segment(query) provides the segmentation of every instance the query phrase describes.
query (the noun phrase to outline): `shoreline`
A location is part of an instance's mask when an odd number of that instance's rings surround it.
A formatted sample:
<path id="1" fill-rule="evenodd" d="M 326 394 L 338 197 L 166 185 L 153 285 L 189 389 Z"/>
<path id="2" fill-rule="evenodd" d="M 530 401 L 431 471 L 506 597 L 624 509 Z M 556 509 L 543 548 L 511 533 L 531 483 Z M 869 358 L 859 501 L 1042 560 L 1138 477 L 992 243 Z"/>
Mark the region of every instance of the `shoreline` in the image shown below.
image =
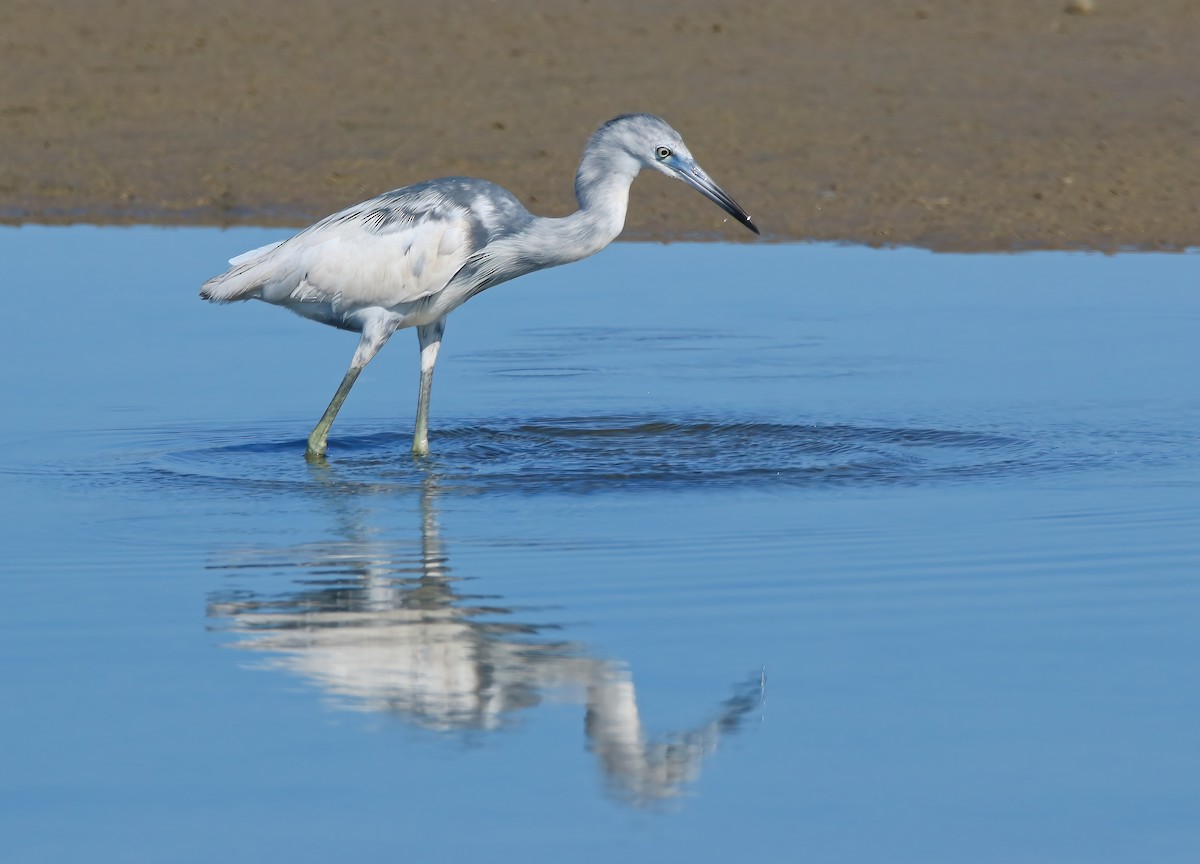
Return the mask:
<path id="1" fill-rule="evenodd" d="M 754 217 L 768 241 L 832 242 L 966 251 L 1184 249 L 1200 246 L 1200 6 L 1187 0 L 1099 0 L 1092 15 L 1069 15 L 1062 4 L 1000 0 L 984 5 L 890 0 L 728 3 L 473 1 L 433 8 L 408 0 L 379 7 L 356 0 L 331 8 L 318 0 L 265 0 L 250 7 L 227 0 L 66 0 L 53 6 L 19 1 L 0 13 L 8 92 L 0 98 L 0 223 L 301 226 L 375 194 L 435 176 L 478 175 L 510 188 L 533 212 L 558 216 L 574 210 L 571 180 L 584 143 L 597 125 L 620 112 L 644 110 L 662 115 L 682 133 L 701 163 Z M 651 176 L 634 183 L 624 240 L 702 240 L 751 241 L 682 185 Z"/>

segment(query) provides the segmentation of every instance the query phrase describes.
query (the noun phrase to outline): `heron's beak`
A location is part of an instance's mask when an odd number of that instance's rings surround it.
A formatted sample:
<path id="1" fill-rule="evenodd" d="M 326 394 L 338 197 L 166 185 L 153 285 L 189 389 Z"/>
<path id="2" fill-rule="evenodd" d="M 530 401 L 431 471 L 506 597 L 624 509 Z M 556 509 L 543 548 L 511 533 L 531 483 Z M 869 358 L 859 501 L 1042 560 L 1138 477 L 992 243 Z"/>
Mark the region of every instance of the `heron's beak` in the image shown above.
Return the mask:
<path id="1" fill-rule="evenodd" d="M 711 200 L 739 222 L 756 234 L 760 233 L 750 216 L 694 162 L 688 160 L 672 166 L 675 170 L 676 176 Z"/>

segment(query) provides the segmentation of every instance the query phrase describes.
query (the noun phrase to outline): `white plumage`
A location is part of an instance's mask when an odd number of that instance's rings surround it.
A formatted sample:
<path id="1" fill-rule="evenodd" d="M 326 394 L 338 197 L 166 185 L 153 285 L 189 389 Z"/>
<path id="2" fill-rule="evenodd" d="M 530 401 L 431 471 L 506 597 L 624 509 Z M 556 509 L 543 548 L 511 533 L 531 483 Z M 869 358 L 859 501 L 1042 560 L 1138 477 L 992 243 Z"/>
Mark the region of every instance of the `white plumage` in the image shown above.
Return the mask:
<path id="1" fill-rule="evenodd" d="M 396 329 L 416 326 L 422 350 L 421 380 L 413 453 L 428 454 L 428 406 L 433 370 L 448 313 L 482 290 L 523 274 L 587 257 L 614 240 L 623 227 L 630 185 L 643 166 L 653 168 L 692 185 L 757 234 L 751 218 L 698 167 L 677 132 L 657 116 L 638 114 L 620 116 L 600 127 L 588 143 L 575 181 L 580 210 L 564 218 L 533 217 L 509 192 L 489 182 L 467 178 L 442 178 L 390 192 L 331 215 L 289 239 L 252 250 L 230 260 L 231 269 L 201 286 L 201 298 L 219 303 L 255 299 L 282 306 L 305 317 L 363 334 L 351 365 L 325 413 L 310 436 L 306 455 L 311 459 L 324 458 L 329 428 L 359 373 Z"/>
<path id="2" fill-rule="evenodd" d="M 310 304 L 341 303 L 347 310 L 365 307 L 392 307 L 413 302 L 443 291 L 470 256 L 470 225 L 465 207 L 445 207 L 424 221 L 397 220 L 381 231 L 372 227 L 381 220 L 383 211 L 367 202 L 316 224 L 290 240 L 265 246 L 231 259 L 232 270 L 207 282 L 201 292 L 206 299 L 222 302 L 256 299 L 287 306 Z M 325 321 L 340 326 L 341 321 Z"/>

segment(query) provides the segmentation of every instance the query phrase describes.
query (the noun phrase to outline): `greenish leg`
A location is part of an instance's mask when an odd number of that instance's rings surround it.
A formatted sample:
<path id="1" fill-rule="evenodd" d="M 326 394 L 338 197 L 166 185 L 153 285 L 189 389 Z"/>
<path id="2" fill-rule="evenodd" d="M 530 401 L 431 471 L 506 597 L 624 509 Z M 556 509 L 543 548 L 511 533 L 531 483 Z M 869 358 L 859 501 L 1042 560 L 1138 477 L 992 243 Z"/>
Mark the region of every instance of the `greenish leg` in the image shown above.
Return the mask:
<path id="1" fill-rule="evenodd" d="M 307 461 L 324 461 L 326 452 L 328 432 L 346 398 L 362 369 L 360 366 L 351 366 L 348 370 L 319 422 L 313 430 L 308 439 L 305 457 Z"/>
<path id="2" fill-rule="evenodd" d="M 445 317 L 431 324 L 418 327 L 418 335 L 421 352 L 421 373 L 419 395 L 412 450 L 414 456 L 428 456 L 430 451 L 428 440 L 429 403 L 432 386 L 433 372 L 445 327 Z"/>
<path id="3" fill-rule="evenodd" d="M 412 451 L 415 456 L 429 456 L 428 431 L 428 419 L 433 370 L 430 368 L 421 370 L 421 375 L 418 406 L 416 418 Z"/>
<path id="4" fill-rule="evenodd" d="M 386 342 L 395 329 L 395 319 L 383 315 L 366 320 L 360 340 L 347 372 L 320 420 L 309 436 L 305 456 L 308 461 L 321 463 L 325 460 L 328 433 L 359 374 Z"/>

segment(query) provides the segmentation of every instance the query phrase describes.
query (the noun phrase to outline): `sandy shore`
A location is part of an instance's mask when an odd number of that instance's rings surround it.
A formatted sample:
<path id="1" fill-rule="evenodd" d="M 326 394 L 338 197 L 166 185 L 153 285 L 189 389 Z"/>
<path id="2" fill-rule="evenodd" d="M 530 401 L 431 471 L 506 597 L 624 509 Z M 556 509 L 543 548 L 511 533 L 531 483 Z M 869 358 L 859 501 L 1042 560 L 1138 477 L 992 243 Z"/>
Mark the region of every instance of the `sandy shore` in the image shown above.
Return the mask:
<path id="1" fill-rule="evenodd" d="M 649 0 L 471 0 L 455 3 L 288 0 L 62 0 L 56 3 L 10 0 L 0 8 L 0 221 L 299 225 L 377 192 L 446 173 L 485 176 L 510 188 L 535 211 L 559 215 L 573 208 L 571 180 L 585 138 L 604 118 L 632 110 L 660 113 L 682 132 L 701 162 L 749 210 L 770 238 L 920 245 L 942 249 L 1181 247 L 1200 245 L 1200 4 L 1192 0 L 1096 0 L 1093 14 L 1068 14 L 1064 0 L 800 0 L 656 2 Z M 655 175 L 635 185 L 626 237 L 751 239 L 690 190 Z"/>

